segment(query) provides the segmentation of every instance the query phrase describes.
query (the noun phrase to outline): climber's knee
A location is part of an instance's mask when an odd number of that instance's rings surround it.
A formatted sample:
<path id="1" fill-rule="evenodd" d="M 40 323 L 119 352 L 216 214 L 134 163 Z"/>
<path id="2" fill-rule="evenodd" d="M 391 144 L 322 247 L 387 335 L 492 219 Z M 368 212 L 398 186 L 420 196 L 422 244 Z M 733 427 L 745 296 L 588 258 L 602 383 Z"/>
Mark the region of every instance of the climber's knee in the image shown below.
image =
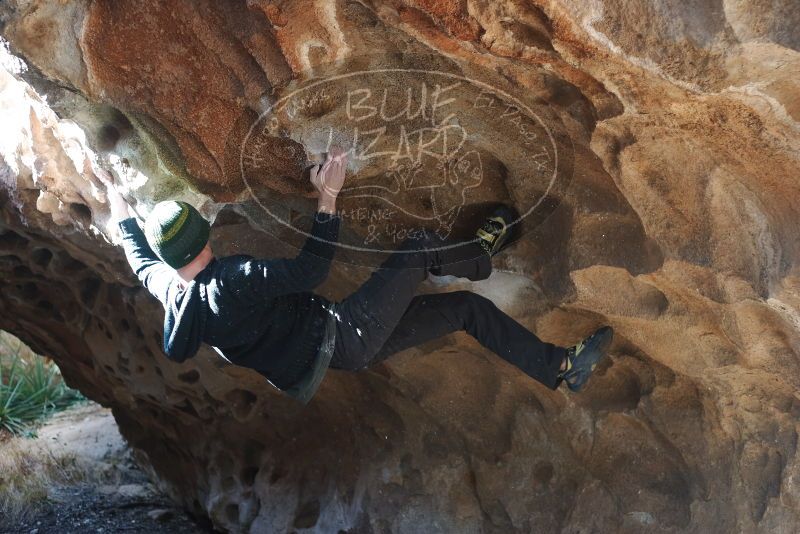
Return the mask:
<path id="1" fill-rule="evenodd" d="M 489 307 L 495 305 L 487 298 L 470 291 L 463 290 L 448 293 L 451 297 L 450 309 L 455 313 L 461 329 L 468 329 L 468 325 L 473 324 L 478 317 Z"/>
<path id="2" fill-rule="evenodd" d="M 491 304 L 491 300 L 474 292 L 466 290 L 452 292 L 451 294 L 456 296 L 455 297 L 457 304 L 469 310 L 490 304 Z"/>

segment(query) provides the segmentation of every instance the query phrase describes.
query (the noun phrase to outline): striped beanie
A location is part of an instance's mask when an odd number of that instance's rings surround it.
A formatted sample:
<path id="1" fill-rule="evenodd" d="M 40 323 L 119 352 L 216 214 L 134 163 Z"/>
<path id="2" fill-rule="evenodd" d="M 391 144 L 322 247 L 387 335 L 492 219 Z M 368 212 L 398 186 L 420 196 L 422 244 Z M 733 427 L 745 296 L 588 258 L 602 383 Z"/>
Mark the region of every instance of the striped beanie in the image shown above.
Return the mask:
<path id="1" fill-rule="evenodd" d="M 208 241 L 210 225 L 193 206 L 181 201 L 164 201 L 158 203 L 145 221 L 145 234 L 149 245 L 159 258 L 174 269 L 178 269 L 187 265 L 202 251 Z"/>

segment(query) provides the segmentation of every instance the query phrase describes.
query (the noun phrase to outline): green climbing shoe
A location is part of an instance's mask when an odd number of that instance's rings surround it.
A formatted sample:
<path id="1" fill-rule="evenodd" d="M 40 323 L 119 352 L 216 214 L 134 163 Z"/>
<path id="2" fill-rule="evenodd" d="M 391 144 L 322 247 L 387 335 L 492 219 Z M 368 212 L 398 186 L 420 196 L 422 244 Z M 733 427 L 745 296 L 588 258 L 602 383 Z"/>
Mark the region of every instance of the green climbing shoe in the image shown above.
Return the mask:
<path id="1" fill-rule="evenodd" d="M 608 326 L 604 326 L 575 346 L 568 349 L 566 357 L 567 368 L 558 376 L 565 381 L 569 389 L 574 392 L 580 391 L 585 384 L 610 345 L 613 337 L 613 329 Z"/>
<path id="2" fill-rule="evenodd" d="M 508 205 L 500 204 L 485 221 L 483 225 L 475 232 L 480 245 L 491 257 L 510 244 L 519 236 L 519 213 L 512 207 Z"/>

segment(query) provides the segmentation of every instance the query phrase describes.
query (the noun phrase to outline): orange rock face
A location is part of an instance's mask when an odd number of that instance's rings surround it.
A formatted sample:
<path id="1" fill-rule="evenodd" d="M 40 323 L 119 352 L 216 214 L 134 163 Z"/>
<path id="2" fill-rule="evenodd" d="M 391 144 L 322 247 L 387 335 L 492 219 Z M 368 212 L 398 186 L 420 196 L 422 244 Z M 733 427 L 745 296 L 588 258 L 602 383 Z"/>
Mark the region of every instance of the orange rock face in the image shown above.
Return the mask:
<path id="1" fill-rule="evenodd" d="M 800 329 L 800 123 L 800 8 L 792 1 L 728 0 L 712 5 L 663 1 L 304 1 L 158 2 L 9 2 L 0 8 L 3 35 L 31 67 L 26 78 L 58 114 L 8 72 L 0 81 L 0 104 L 16 133 L 0 147 L 4 157 L 0 185 L 0 325 L 56 359 L 70 383 L 113 409 L 122 432 L 175 498 L 226 531 L 469 532 L 792 532 L 800 529 L 797 441 Z M 66 119 L 82 125 L 87 143 L 111 164 L 143 215 L 159 199 L 178 197 L 193 201 L 215 220 L 211 243 L 219 253 L 293 254 L 314 207 L 306 170 L 334 143 L 354 150 L 340 204 L 346 224 L 332 277 L 320 291 L 331 299 L 344 297 L 402 237 L 427 230 L 463 240 L 491 203 L 511 202 L 523 213 L 523 238 L 494 261 L 497 271 L 484 283 L 428 282 L 425 292 L 467 288 L 485 295 L 548 341 L 570 345 L 603 323 L 618 332 L 610 355 L 582 394 L 547 391 L 461 333 L 420 346 L 362 373 L 330 372 L 310 405 L 296 405 L 254 373 L 225 364 L 208 348 L 186 364 L 171 364 L 161 353 L 159 304 L 134 282 L 120 253 L 98 234 L 108 215 L 96 178 L 79 169 L 85 143 Z"/>

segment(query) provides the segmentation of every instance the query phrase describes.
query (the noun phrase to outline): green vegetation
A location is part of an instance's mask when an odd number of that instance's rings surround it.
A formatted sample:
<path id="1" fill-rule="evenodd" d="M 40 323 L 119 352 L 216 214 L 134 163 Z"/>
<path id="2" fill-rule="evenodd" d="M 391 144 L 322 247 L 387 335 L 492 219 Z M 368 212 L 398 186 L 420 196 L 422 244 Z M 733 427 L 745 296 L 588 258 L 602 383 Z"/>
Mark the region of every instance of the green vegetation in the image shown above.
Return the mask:
<path id="1" fill-rule="evenodd" d="M 84 399 L 80 393 L 66 386 L 57 367 L 53 362 L 35 354 L 18 339 L 5 332 L 0 332 L 0 429 L 16 434 L 24 433 L 31 425 L 45 418 L 54 412 L 61 410 L 78 401 Z"/>

